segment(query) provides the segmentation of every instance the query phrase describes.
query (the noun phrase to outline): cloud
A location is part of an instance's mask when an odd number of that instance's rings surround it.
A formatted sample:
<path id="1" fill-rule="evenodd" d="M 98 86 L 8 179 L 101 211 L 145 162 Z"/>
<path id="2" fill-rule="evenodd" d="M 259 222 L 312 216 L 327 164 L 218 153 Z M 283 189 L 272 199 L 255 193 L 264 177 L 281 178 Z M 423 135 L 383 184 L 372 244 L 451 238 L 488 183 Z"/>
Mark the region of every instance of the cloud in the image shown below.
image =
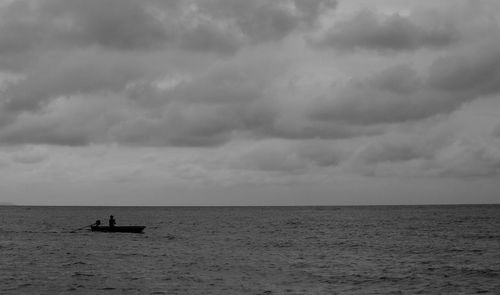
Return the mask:
<path id="1" fill-rule="evenodd" d="M 243 34 L 252 42 L 258 42 L 277 41 L 283 39 L 295 30 L 300 29 L 302 24 L 307 25 L 314 24 L 321 16 L 336 8 L 337 1 L 327 0 L 320 0 L 308 1 L 296 0 L 292 1 L 288 0 L 267 1 L 263 0 L 250 1 L 238 0 L 213 0 L 211 1 L 200 1 L 198 4 L 199 9 L 206 14 L 214 16 L 227 22 L 236 25 Z"/>
<path id="2" fill-rule="evenodd" d="M 500 138 L 500 124 L 497 124 L 493 129 L 491 133 L 492 136 Z"/>
<path id="3" fill-rule="evenodd" d="M 278 40 L 283 38 L 287 35 L 298 25 L 297 18 L 285 10 L 271 4 L 266 4 L 255 8 L 256 9 L 254 13 L 236 21 L 246 35 L 250 37 L 251 40 Z"/>
<path id="4" fill-rule="evenodd" d="M 113 99 L 100 100 L 89 97 L 76 97 L 66 98 L 62 97 L 51 102 L 42 112 L 26 112 L 22 113 L 12 122 L 0 130 L 0 142 L 11 145 L 28 144 L 46 144 L 66 146 L 74 146 L 87 145 L 91 143 L 101 143 L 106 141 L 108 125 L 113 121 L 114 114 L 112 112 L 115 102 Z"/>
<path id="5" fill-rule="evenodd" d="M 262 131 L 264 136 L 297 140 L 306 139 L 338 139 L 351 138 L 359 136 L 366 136 L 380 134 L 384 132 L 384 129 L 379 126 L 359 126 L 338 121 L 323 120 L 320 118 L 309 118 L 305 115 L 300 117 L 289 117 L 285 113 L 282 118 L 275 118 L 270 127 Z"/>
<path id="6" fill-rule="evenodd" d="M 273 100 L 267 93 L 272 83 L 272 77 L 283 70 L 280 62 L 265 58 L 257 57 L 242 61 L 237 60 L 219 65 L 188 79 L 180 80 L 165 89 L 156 88 L 152 90 L 152 85 L 146 86 L 148 90 L 142 93 L 141 97 L 133 100 L 140 106 L 145 108 L 143 112 L 138 111 L 118 125 L 111 126 L 110 130 L 111 138 L 120 142 L 134 144 L 205 146 L 219 145 L 228 141 L 234 132 L 258 130 L 271 123 L 274 110 Z M 149 98 L 145 97 L 149 94 L 153 95 Z"/>
<path id="7" fill-rule="evenodd" d="M 398 65 L 374 74 L 364 79 L 354 79 L 339 89 L 332 89 L 332 93 L 328 96 L 319 97 L 317 104 L 312 105 L 310 115 L 312 119 L 323 121 L 336 121 L 362 125 L 403 122 L 411 120 L 418 120 L 453 109 L 458 104 L 445 92 L 434 91 L 426 86 L 422 78 L 409 65 Z"/>
<path id="8" fill-rule="evenodd" d="M 472 14 L 462 25 L 442 11 L 423 17 L 415 13 L 362 12 L 342 21 L 343 13 L 331 14 L 337 8 L 336 1 L 318 0 L 247 1 L 243 0 L 171 1 L 93 0 L 84 2 L 55 0 L 30 1 L 22 0 L 3 5 L 0 10 L 0 80 L 0 143 L 7 145 L 42 144 L 67 147 L 114 144 L 124 148 L 203 147 L 198 151 L 225 151 L 236 142 L 250 143 L 250 147 L 234 150 L 229 169 L 278 174 L 338 173 L 343 170 L 367 175 L 413 175 L 458 176 L 495 174 L 496 152 L 489 141 L 482 146 L 467 143 L 455 134 L 437 136 L 428 130 L 435 128 L 430 122 L 447 121 L 449 115 L 471 102 L 500 92 L 500 44 L 491 40 L 499 31 Z M 338 50 L 320 50 L 307 41 L 318 35 L 324 36 L 318 44 Z M 321 35 L 330 23 L 333 29 Z M 463 163 L 475 169 L 460 168 Z M 402 54 L 390 55 L 394 50 Z M 488 34 L 471 34 L 480 31 Z M 195 173 L 199 167 L 193 164 Z"/>
<path id="9" fill-rule="evenodd" d="M 323 167 L 331 167 L 339 165 L 349 153 L 338 143 L 334 141 L 328 140 L 313 140 L 315 139 L 302 142 L 297 146 L 297 153 L 300 158 L 308 160 L 312 164 L 316 166 Z"/>
<path id="10" fill-rule="evenodd" d="M 419 73 L 408 64 L 396 65 L 374 73 L 364 78 L 353 78 L 344 85 L 332 87 L 330 93 L 319 97 L 316 104 L 311 105 L 310 117 L 315 120 L 326 121 L 345 122 L 364 125 L 393 123 L 420 120 L 441 114 L 447 114 L 456 110 L 465 103 L 490 95 L 498 93 L 500 89 L 500 44 L 495 41 L 482 44 L 477 47 L 454 51 L 433 61 L 425 74 Z"/>
<path id="11" fill-rule="evenodd" d="M 306 140 L 299 142 L 282 139 L 267 139 L 249 143 L 246 146 L 240 147 L 228 157 L 230 167 L 237 169 L 262 171 L 271 172 L 285 172 L 298 174 L 311 172 L 311 169 L 318 167 L 333 167 L 338 166 L 349 152 L 340 144 L 330 140 L 320 140 L 316 139 Z"/>
<path id="12" fill-rule="evenodd" d="M 0 13 L 0 55 L 64 47 L 68 49 L 97 46 L 112 50 L 136 51 L 171 48 L 179 48 L 197 51 L 211 51 L 226 54 L 232 54 L 241 46 L 243 41 L 262 42 L 282 39 L 295 30 L 300 28 L 302 23 L 313 23 L 323 14 L 335 8 L 337 1 L 327 0 L 316 0 L 304 5 L 303 1 L 294 0 L 266 1 L 241 1 L 213 0 L 209 1 L 107 0 L 91 0 L 83 2 L 76 0 L 19 0 L 4 4 Z"/>
<path id="13" fill-rule="evenodd" d="M 135 60 L 130 60 L 128 56 L 113 52 L 103 52 L 99 50 L 90 49 L 68 53 L 55 52 L 47 55 L 40 59 L 38 63 L 27 72 L 24 78 L 9 84 L 5 93 L 4 109 L 15 111 L 32 111 L 43 107 L 48 101 L 63 96 L 69 96 L 77 94 L 91 94 L 97 92 L 119 92 L 130 82 L 145 76 L 144 65 Z"/>
<path id="14" fill-rule="evenodd" d="M 29 146 L 25 148 L 12 154 L 11 158 L 15 163 L 28 164 L 36 164 L 46 160 L 50 157 L 47 150 L 42 147 L 30 146 Z"/>
<path id="15" fill-rule="evenodd" d="M 83 2 L 75 0 L 66 1 L 56 0 L 47 0 L 46 3 L 42 4 L 42 8 L 47 15 L 61 22 L 61 37 L 69 41 L 73 41 L 73 45 L 97 44 L 101 46 L 125 50 L 145 48 L 151 48 L 162 45 L 168 38 L 167 32 L 161 20 L 154 15 L 152 11 L 148 11 L 148 3 L 130 0 L 121 1 L 113 0 L 103 0 L 105 1 L 92 0 Z"/>
<path id="16" fill-rule="evenodd" d="M 180 146 L 208 146 L 219 145 L 228 141 L 231 133 L 239 122 L 233 109 L 226 108 L 215 106 L 206 106 L 198 105 L 192 106 L 174 105 L 169 108 L 159 118 L 144 116 L 135 118 L 128 118 L 124 121 L 110 129 L 111 138 L 124 144 L 161 146 L 165 145 Z"/>
<path id="17" fill-rule="evenodd" d="M 336 8 L 338 3 L 334 0 L 312 0 L 308 1 L 300 0 L 295 0 L 294 3 L 296 8 L 300 14 L 302 19 L 306 22 L 311 23 L 315 23 L 323 13 L 326 13 Z"/>
<path id="18" fill-rule="evenodd" d="M 2 19 L 0 28 L 3 44 L 0 52 L 17 51 L 25 51 L 37 48 L 42 48 L 63 46 L 76 47 L 97 45 L 114 49 L 129 50 L 155 47 L 159 46 L 167 40 L 167 34 L 163 23 L 150 12 L 147 8 L 151 1 L 142 2 L 130 0 L 120 1 L 112 0 L 96 1 L 92 0 L 83 2 L 72 0 L 67 1 L 55 0 L 44 0 L 38 1 L 22 0 L 13 2 L 2 8 Z"/>
<path id="19" fill-rule="evenodd" d="M 202 52 L 204 53 L 211 52 L 223 54 L 233 54 L 243 46 L 243 39 L 238 33 L 227 28 L 220 28 L 213 24 L 209 23 L 202 23 L 191 29 L 187 30 L 184 35 L 180 40 L 180 48 L 197 52 Z"/>
<path id="20" fill-rule="evenodd" d="M 306 160 L 298 155 L 294 149 L 293 145 L 290 145 L 285 142 L 277 141 L 268 141 L 253 145 L 250 149 L 241 153 L 237 158 L 233 158 L 231 163 L 233 167 L 238 168 L 264 171 L 285 172 L 289 173 L 297 170 L 297 172 L 306 168 L 308 164 Z"/>
<path id="21" fill-rule="evenodd" d="M 0 132 L 0 141 L 11 144 L 42 143 L 69 145 L 110 142 L 135 145 L 213 146 L 227 142 L 235 132 L 260 130 L 271 124 L 274 111 L 273 100 L 266 94 L 273 76 L 281 71 L 281 67 L 266 58 L 262 60 L 237 61 L 215 66 L 210 70 L 191 77 L 185 80 L 181 79 L 164 88 L 166 81 L 152 80 L 140 82 L 145 71 L 141 64 L 131 63 L 126 59 L 121 62 L 122 55 L 103 55 L 98 51 L 98 58 L 85 59 L 93 66 L 84 67 L 80 60 L 64 60 L 45 75 L 34 75 L 10 85 L 7 92 L 11 97 L 17 95 L 18 100 L 5 100 L 3 112 L 17 113 Z M 24 99 L 20 99 L 20 93 L 24 94 Z"/>
<path id="22" fill-rule="evenodd" d="M 492 145 L 481 143 L 475 143 L 465 140 L 458 140 L 443 150 L 441 152 L 437 157 L 438 172 L 440 176 L 451 177 L 465 177 L 469 178 L 488 177 L 494 177 L 500 175 L 500 149 Z"/>
<path id="23" fill-rule="evenodd" d="M 414 159 L 418 159 L 424 156 L 424 154 L 420 147 L 415 146 L 408 142 L 403 141 L 383 142 L 377 142 L 375 141 L 364 147 L 360 152 L 358 156 L 364 163 L 370 164 L 384 162 L 398 162 L 409 161 Z"/>
<path id="24" fill-rule="evenodd" d="M 0 33 L 0 69 L 19 76 L 15 81 L 8 81 L 0 99 L 3 126 L 14 124 L 0 133 L 6 143 L 42 142 L 56 144 L 87 144 L 97 138 L 88 129 L 75 126 L 71 133 L 42 114 L 55 111 L 51 107 L 59 98 L 88 97 L 100 96 L 104 99 L 114 96 L 124 96 L 137 104 L 129 105 L 127 100 L 114 101 L 117 109 L 125 109 L 129 117 L 101 126 L 109 131 L 108 140 L 122 142 L 160 145 L 212 145 L 226 142 L 235 130 L 266 130 L 274 111 L 273 100 L 266 93 L 283 66 L 271 60 L 276 54 L 264 61 L 261 55 L 275 50 L 274 45 L 260 53 L 258 43 L 279 41 L 296 31 L 311 29 L 320 16 L 336 7 L 336 1 L 318 0 L 307 6 L 299 1 L 285 0 L 275 2 L 261 1 L 172 1 L 166 2 L 153 0 L 139 1 L 93 0 L 82 3 L 78 1 L 45 0 L 39 1 L 22 0 L 7 3 L 1 8 Z M 175 85 L 164 88 L 164 77 L 187 77 Z M 213 66 L 219 60 L 229 60 L 233 67 Z M 246 52 L 236 55 L 245 46 Z M 60 120 L 69 121 L 64 115 Z"/>
<path id="25" fill-rule="evenodd" d="M 433 63 L 429 70 L 428 84 L 433 88 L 456 93 L 465 92 L 472 97 L 497 93 L 500 89 L 500 42 L 495 40 L 488 41 L 473 49 L 439 58 Z"/>
<path id="26" fill-rule="evenodd" d="M 349 153 L 345 153 L 339 165 L 346 172 L 351 172 L 367 176 L 386 177 L 398 177 L 405 178 L 409 177 L 428 178 L 470 178 L 495 177 L 500 174 L 500 149 L 489 136 L 472 138 L 470 134 L 464 133 L 453 121 L 432 119 L 405 127 L 393 129 L 386 134 L 368 139 L 358 139 L 355 149 Z M 458 117 L 454 119 L 460 121 Z"/>
<path id="27" fill-rule="evenodd" d="M 454 131 L 447 127 L 445 123 L 434 120 L 431 120 L 408 129 L 394 130 L 386 134 L 358 142 L 357 146 L 340 165 L 347 171 L 352 171 L 363 175 L 378 176 L 399 176 L 404 177 L 409 175 L 416 176 L 424 176 L 429 175 L 429 169 L 428 164 L 434 162 L 437 154 L 453 142 L 455 135 Z M 435 129 L 427 129 L 432 125 Z"/>
<path id="28" fill-rule="evenodd" d="M 366 10 L 359 13 L 349 20 L 338 23 L 324 35 L 321 39 L 317 41 L 317 45 L 327 47 L 331 47 L 343 51 L 357 49 L 392 50 L 396 51 L 413 50 L 424 47 L 436 47 L 436 48 L 448 46 L 458 40 L 459 36 L 457 29 L 450 23 L 435 23 L 419 24 L 410 18 L 396 14 L 388 16 L 379 16 L 372 12 Z"/>

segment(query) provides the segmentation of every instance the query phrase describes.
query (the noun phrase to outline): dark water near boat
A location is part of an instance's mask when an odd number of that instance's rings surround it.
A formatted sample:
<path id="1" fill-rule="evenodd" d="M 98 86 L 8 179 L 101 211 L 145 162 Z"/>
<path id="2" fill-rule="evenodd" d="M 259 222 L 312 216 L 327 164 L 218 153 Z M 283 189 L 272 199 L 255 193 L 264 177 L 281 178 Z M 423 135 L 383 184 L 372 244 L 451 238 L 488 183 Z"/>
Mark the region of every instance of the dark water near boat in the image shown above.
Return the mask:
<path id="1" fill-rule="evenodd" d="M 0 294 L 432 294 L 500 294 L 500 206 L 483 206 L 303 207 L 137 207 L 0 207 Z M 145 234 L 109 233 L 90 232 L 85 230 L 73 233 L 69 231 L 99 219 L 105 222 L 111 213 L 115 216 L 118 225 L 146 225 Z"/>

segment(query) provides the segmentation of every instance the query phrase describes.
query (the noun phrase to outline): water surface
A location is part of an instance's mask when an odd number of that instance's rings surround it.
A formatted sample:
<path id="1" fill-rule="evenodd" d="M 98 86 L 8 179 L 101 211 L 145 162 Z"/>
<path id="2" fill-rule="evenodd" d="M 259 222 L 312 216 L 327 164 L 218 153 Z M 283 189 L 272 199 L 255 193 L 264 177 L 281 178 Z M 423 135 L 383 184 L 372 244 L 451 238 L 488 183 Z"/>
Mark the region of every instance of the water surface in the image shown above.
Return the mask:
<path id="1" fill-rule="evenodd" d="M 500 294 L 500 206 L 384 206 L 362 207 L 19 207 L 0 207 L 0 294 L 257 294 Z M 111 213 L 115 216 L 118 225 L 146 225 L 145 234 L 109 233 L 90 232 L 86 230 L 70 233 L 74 229 L 99 219 L 105 222 Z"/>

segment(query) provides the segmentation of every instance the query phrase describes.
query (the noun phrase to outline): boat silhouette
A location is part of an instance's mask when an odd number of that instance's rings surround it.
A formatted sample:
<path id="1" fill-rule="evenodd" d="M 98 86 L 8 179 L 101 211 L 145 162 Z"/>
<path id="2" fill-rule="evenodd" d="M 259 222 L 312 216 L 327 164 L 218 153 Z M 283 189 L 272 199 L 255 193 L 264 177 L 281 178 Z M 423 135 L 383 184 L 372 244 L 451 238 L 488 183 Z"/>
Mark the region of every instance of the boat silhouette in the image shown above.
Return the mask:
<path id="1" fill-rule="evenodd" d="M 111 226 L 113 227 L 107 226 L 101 226 L 91 225 L 91 231 L 108 232 L 116 232 L 137 233 L 142 233 L 145 228 L 145 226 Z"/>

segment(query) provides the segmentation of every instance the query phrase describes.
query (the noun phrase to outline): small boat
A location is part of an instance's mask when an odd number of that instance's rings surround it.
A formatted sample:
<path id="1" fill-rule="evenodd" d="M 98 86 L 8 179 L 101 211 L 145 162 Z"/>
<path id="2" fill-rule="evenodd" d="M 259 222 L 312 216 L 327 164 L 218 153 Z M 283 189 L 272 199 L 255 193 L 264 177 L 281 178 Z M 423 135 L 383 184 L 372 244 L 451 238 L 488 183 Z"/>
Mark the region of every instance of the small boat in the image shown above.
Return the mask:
<path id="1" fill-rule="evenodd" d="M 92 225 L 91 227 L 91 231 L 110 232 L 117 232 L 136 233 L 140 233 L 144 230 L 145 226 L 115 226 L 111 227 L 107 226 L 98 226 Z"/>

